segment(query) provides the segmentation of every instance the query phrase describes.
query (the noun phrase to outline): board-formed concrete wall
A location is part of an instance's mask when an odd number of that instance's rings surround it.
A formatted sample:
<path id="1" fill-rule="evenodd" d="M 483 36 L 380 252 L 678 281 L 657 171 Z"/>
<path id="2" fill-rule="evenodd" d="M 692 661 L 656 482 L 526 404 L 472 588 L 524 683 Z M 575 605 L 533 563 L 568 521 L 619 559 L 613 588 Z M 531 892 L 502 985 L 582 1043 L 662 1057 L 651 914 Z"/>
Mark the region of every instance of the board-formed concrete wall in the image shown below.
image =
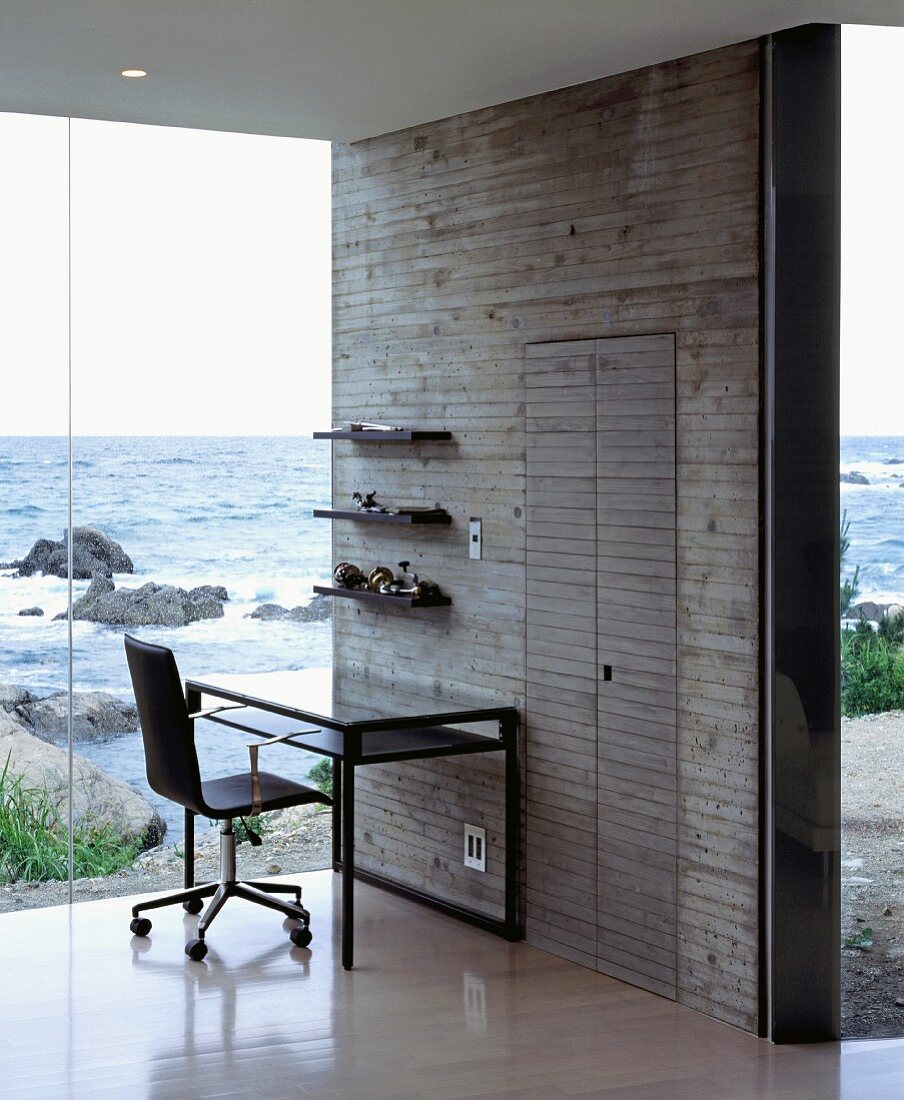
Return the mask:
<path id="1" fill-rule="evenodd" d="M 568 835 L 596 830 L 597 802 L 575 797 L 556 757 L 568 733 L 568 700 L 533 714 L 523 708 L 535 670 L 526 654 L 528 502 L 526 469 L 525 364 L 529 344 L 674 333 L 675 357 L 676 606 L 675 755 L 673 778 L 676 990 L 679 1001 L 750 1030 L 756 1028 L 758 976 L 759 470 L 759 48 L 745 43 L 369 140 L 334 151 L 334 417 L 451 430 L 451 443 L 334 444 L 334 504 L 344 508 L 355 489 L 398 504 L 444 504 L 454 518 L 452 526 L 407 528 L 335 522 L 334 556 L 364 566 L 408 560 L 452 596 L 452 607 L 409 611 L 336 600 L 336 665 L 433 700 L 518 704 L 531 751 L 525 762 L 526 938 L 550 950 L 564 950 L 570 921 L 583 921 L 597 900 L 597 867 L 569 854 Z M 501 766 L 487 757 L 362 770 L 360 861 L 395 878 L 498 915 L 502 897 Z M 488 828 L 488 873 L 462 867 L 462 823 Z M 563 874 L 530 872 L 550 859 L 545 841 L 555 820 Z M 468 560 L 467 522 L 472 515 L 483 519 L 483 559 Z M 566 931 L 559 944 L 548 934 L 552 923 Z M 637 925 L 644 924 L 643 896 L 637 895 Z"/>

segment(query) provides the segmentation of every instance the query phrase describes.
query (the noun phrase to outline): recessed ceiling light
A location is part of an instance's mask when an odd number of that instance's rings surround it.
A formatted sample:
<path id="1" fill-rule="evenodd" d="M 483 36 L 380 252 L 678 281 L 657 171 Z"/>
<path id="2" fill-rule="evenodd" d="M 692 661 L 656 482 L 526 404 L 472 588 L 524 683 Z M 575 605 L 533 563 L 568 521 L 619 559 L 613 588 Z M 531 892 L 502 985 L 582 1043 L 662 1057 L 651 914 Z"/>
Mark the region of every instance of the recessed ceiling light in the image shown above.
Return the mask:
<path id="1" fill-rule="evenodd" d="M 145 77 L 148 75 L 147 70 L 139 68 L 126 68 L 121 71 L 121 76 L 126 78 L 135 79 Z"/>

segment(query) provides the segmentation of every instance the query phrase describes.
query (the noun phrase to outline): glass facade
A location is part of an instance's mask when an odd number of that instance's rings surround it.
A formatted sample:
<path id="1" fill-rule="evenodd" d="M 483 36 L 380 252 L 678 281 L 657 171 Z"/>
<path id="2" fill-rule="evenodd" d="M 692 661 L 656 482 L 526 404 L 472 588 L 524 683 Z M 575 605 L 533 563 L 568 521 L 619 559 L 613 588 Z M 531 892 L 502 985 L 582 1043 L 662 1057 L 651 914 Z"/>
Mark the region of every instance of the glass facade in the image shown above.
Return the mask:
<path id="1" fill-rule="evenodd" d="M 325 143 L 27 116 L 0 116 L 0 137 L 8 153 L 0 183 L 7 208 L 19 212 L 1 263 L 6 316 L 0 337 L 8 399 L 0 402 L 0 560 L 0 736 L 7 764 L 0 831 L 5 908 L 68 901 L 70 760 L 75 900 L 180 886 L 183 813 L 147 788 L 141 739 L 121 640 L 125 631 L 171 647 L 184 675 L 328 666 L 331 653 L 329 607 L 311 597 L 312 585 L 330 577 L 329 524 L 313 520 L 312 508 L 330 504 L 330 452 L 309 435 L 329 417 L 329 146 Z M 256 874 L 327 864 L 329 827 L 306 814 L 265 823 L 279 855 L 260 848 Z M 247 738 L 201 722 L 196 732 L 204 775 L 211 777 L 248 769 Z M 277 748 L 267 766 L 302 778 L 317 758 Z M 200 874 L 204 871 L 208 822 L 198 822 Z M 17 829 L 27 853 L 16 855 Z"/>

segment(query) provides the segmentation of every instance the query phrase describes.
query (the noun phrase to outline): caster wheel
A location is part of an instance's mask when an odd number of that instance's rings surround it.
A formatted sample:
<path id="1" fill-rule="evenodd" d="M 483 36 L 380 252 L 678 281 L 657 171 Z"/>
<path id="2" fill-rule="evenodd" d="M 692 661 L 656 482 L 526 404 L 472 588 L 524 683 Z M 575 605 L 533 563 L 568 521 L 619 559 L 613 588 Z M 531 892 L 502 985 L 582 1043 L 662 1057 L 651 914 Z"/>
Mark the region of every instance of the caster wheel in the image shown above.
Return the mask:
<path id="1" fill-rule="evenodd" d="M 204 959 L 208 950 L 206 943 L 202 940 L 194 939 L 189 941 L 185 946 L 185 954 L 193 961 L 200 961 Z"/>
<path id="2" fill-rule="evenodd" d="M 139 917 L 132 920 L 130 924 L 130 930 L 135 936 L 146 937 L 152 928 L 152 922 L 148 919 Z"/>
<path id="3" fill-rule="evenodd" d="M 183 901 L 183 909 L 187 912 L 194 915 L 199 914 L 204 907 L 203 899 L 199 898 Z"/>
<path id="4" fill-rule="evenodd" d="M 302 948 L 307 948 L 312 940 L 312 934 L 309 928 L 305 927 L 300 927 L 292 930 L 290 934 L 290 940 L 296 946 Z"/>

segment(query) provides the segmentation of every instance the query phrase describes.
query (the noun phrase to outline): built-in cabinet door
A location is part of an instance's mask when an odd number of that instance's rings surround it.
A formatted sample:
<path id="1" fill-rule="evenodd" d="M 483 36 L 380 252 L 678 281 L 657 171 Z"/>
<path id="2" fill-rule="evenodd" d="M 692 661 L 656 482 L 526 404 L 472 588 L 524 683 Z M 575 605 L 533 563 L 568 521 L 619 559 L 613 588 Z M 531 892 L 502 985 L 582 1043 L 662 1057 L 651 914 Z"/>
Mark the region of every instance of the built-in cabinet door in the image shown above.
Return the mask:
<path id="1" fill-rule="evenodd" d="M 596 585 L 598 648 L 597 726 L 598 966 L 602 971 L 671 997 L 676 996 L 676 678 L 676 494 L 675 471 L 675 346 L 673 334 L 596 341 Z"/>
<path id="2" fill-rule="evenodd" d="M 525 750 L 527 756 L 526 827 L 528 834 L 526 869 L 527 936 L 536 945 L 595 969 L 597 957 L 597 801 L 596 410 L 596 346 L 592 341 L 529 345 L 526 360 L 527 499 L 526 560 L 526 660 L 527 668 Z"/>
<path id="3" fill-rule="evenodd" d="M 675 364 L 673 335 L 534 344 L 526 355 L 527 506 L 527 720 L 528 790 L 527 935 L 532 943 L 673 998 L 676 981 L 676 769 Z"/>

